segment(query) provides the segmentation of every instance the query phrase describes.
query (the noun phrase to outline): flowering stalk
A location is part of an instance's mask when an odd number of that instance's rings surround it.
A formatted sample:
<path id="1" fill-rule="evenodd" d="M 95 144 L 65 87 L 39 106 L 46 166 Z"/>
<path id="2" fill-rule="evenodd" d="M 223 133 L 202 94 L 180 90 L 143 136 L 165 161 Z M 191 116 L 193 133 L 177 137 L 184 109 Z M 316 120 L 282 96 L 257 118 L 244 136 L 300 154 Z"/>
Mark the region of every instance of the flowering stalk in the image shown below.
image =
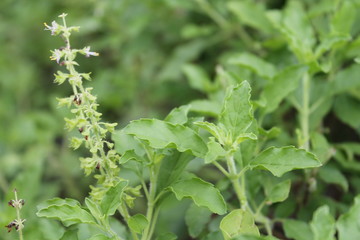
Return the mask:
<path id="1" fill-rule="evenodd" d="M 45 30 L 51 31 L 51 35 L 60 35 L 64 41 L 66 45 L 58 49 L 51 51 L 50 59 L 55 61 L 61 66 L 65 66 L 67 72 L 57 71 L 54 82 L 61 84 L 68 81 L 72 88 L 73 92 L 73 96 L 58 99 L 60 106 L 68 106 L 75 117 L 72 119 L 65 118 L 66 123 L 65 125 L 68 130 L 77 128 L 82 137 L 72 137 L 70 146 L 77 150 L 84 142 L 85 147 L 91 152 L 91 157 L 80 158 L 81 166 L 84 170 L 85 174 L 88 175 L 95 171 L 100 171 L 95 177 L 98 181 L 98 187 L 91 186 L 92 190 L 91 195 L 94 200 L 100 200 L 107 190 L 121 179 L 118 177 L 119 169 L 116 163 L 120 156 L 113 150 L 113 143 L 106 141 L 106 134 L 113 131 L 117 123 L 106 123 L 101 121 L 101 113 L 97 112 L 98 103 L 95 96 L 91 94 L 92 88 L 85 88 L 83 85 L 83 80 L 90 80 L 90 73 L 79 73 L 75 67 L 79 65 L 75 60 L 77 54 L 81 54 L 87 57 L 100 55 L 98 53 L 90 51 L 90 47 L 85 47 L 81 49 L 75 49 L 71 48 L 70 37 L 72 32 L 79 30 L 79 27 L 67 27 L 65 19 L 67 14 L 61 14 L 62 24 L 59 24 L 54 20 L 50 26 L 45 23 Z M 110 150 L 105 152 L 105 147 Z"/>
<path id="2" fill-rule="evenodd" d="M 12 228 L 13 228 L 17 231 L 19 235 L 19 239 L 21 240 L 25 239 L 23 237 L 22 229 L 24 228 L 24 221 L 25 223 L 26 219 L 21 219 L 20 212 L 21 209 L 25 203 L 26 202 L 22 199 L 18 199 L 17 192 L 16 188 L 14 191 L 15 199 L 8 202 L 8 205 L 16 209 L 16 215 L 17 215 L 16 219 L 12 221 L 12 222 L 5 226 L 8 230 L 8 232 L 11 232 Z"/>

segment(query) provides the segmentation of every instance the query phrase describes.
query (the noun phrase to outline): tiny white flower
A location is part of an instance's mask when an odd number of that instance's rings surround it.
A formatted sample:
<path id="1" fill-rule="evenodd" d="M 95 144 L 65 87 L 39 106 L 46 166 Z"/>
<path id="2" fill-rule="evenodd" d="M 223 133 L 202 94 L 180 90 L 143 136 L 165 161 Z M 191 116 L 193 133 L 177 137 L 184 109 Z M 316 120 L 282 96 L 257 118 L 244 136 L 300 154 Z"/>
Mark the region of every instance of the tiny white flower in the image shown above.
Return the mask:
<path id="1" fill-rule="evenodd" d="M 90 57 L 92 54 L 92 56 L 96 56 L 100 55 L 96 52 L 90 52 L 90 47 L 88 46 L 89 47 L 85 47 L 83 50 L 86 57 Z"/>
<path id="2" fill-rule="evenodd" d="M 63 53 L 63 52 L 58 49 L 54 49 L 56 50 L 52 51 L 52 56 L 50 56 L 51 61 L 52 60 L 57 60 L 55 61 L 59 64 L 61 57 L 62 59 Z"/>
<path id="3" fill-rule="evenodd" d="M 44 22 L 45 28 L 44 30 L 48 30 L 51 31 L 51 35 L 56 35 L 59 29 L 59 25 L 55 22 L 57 21 L 53 21 L 51 26 L 50 26 L 45 23 Z"/>

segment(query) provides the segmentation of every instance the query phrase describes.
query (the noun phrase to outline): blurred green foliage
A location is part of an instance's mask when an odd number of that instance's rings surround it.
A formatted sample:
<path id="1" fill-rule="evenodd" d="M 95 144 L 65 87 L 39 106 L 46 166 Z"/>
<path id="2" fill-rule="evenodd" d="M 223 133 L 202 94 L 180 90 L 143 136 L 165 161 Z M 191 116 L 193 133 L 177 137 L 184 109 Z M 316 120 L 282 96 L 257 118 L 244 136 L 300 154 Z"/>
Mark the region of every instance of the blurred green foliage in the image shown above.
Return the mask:
<path id="1" fill-rule="evenodd" d="M 48 60 L 49 50 L 61 45 L 43 31 L 43 22 L 49 22 L 62 12 L 68 13 L 68 22 L 76 26 L 81 26 L 81 31 L 74 38 L 73 47 L 91 45 L 93 50 L 100 53 L 100 57 L 80 62 L 82 72 L 92 72 L 94 81 L 90 83 L 99 99 L 100 109 L 105 119 L 123 126 L 131 120 L 143 117 L 154 117 L 163 118 L 172 108 L 193 102 L 193 110 L 208 113 L 219 111 L 213 106 L 209 111 L 207 103 L 193 100 L 206 99 L 217 103 L 223 96 L 221 81 L 213 81 L 217 72 L 220 79 L 222 69 L 226 69 L 237 82 L 246 79 L 252 84 L 254 104 L 260 107 L 264 105 L 264 99 L 279 104 L 279 108 L 268 108 L 257 111 L 261 125 L 265 128 L 276 126 L 281 130 L 279 137 L 268 141 L 265 145 L 297 144 L 295 129 L 299 124 L 294 103 L 300 100 L 301 88 L 274 76 L 291 65 L 299 63 L 309 66 L 313 77 L 310 100 L 314 108 L 310 120 L 312 150 L 326 165 L 315 173 L 317 188 L 299 205 L 295 195 L 291 195 L 285 202 L 267 210 L 276 217 L 280 218 L 292 216 L 305 221 L 310 221 L 315 209 L 323 204 L 328 204 L 332 213 L 338 215 L 346 211 L 360 190 L 359 136 L 360 132 L 360 67 L 353 60 L 360 55 L 360 16 L 359 11 L 360 1 L 332 1 L 326 0 L 312 1 L 260 0 L 256 1 L 204 0 L 183 1 L 177 0 L 83 0 L 79 1 L 63 0 L 1 0 L 0 6 L 0 225 L 4 226 L 13 219 L 15 213 L 6 204 L 12 197 L 12 190 L 17 187 L 20 197 L 27 201 L 22 213 L 27 220 L 25 230 L 26 239 L 58 239 L 65 230 L 56 222 L 35 217 L 36 207 L 41 201 L 55 196 L 70 197 L 81 200 L 87 195 L 92 179 L 83 177 L 77 157 L 83 153 L 70 151 L 67 134 L 63 129 L 63 118 L 68 114 L 67 109 L 57 109 L 56 98 L 68 95 L 70 89 L 56 87 L 50 78 L 57 68 Z M 179 203 L 170 198 L 159 218 L 159 232 L 176 232 L 180 239 L 189 239 L 185 221 L 191 223 L 189 216 L 183 217 L 190 204 L 186 201 Z M 215 183 L 230 199 L 230 193 L 220 175 L 210 167 L 192 162 L 190 168 L 195 171 L 199 168 L 198 175 Z M 265 179 L 273 185 L 277 181 L 265 173 L 253 177 L 248 191 L 256 197 Z M 219 239 L 220 235 L 214 230 L 221 220 L 214 218 L 207 227 L 211 233 L 202 239 Z M 300 175 L 291 175 L 294 192 L 303 191 Z M 284 102 L 269 97 L 272 91 L 291 93 Z M 16 239 L 15 233 L 6 234 L 5 228 L 0 231 L 1 240 Z M 273 89 L 268 82 L 278 80 L 287 87 Z M 201 234 L 199 229 L 190 229 L 190 235 Z M 138 199 L 137 210 L 142 211 L 142 202 Z M 285 239 L 283 230 L 279 229 L 278 237 Z M 303 13 L 307 21 L 299 21 Z M 208 217 L 208 212 L 200 213 Z"/>

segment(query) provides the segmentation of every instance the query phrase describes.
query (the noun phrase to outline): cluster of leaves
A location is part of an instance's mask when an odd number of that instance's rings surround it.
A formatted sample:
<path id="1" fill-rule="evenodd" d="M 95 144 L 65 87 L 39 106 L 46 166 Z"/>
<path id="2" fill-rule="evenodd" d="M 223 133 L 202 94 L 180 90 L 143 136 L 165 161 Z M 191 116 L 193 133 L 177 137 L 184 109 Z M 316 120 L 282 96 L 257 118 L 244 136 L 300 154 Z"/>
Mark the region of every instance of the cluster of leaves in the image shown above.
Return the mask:
<path id="1" fill-rule="evenodd" d="M 36 69 L 48 69 L 47 64 L 33 68 L 33 58 L 41 59 L 52 45 L 40 37 L 41 44 L 20 50 L 16 62 L 24 71 L 17 71 L 10 67 L 13 59 L 7 59 L 0 65 L 7 78 L 20 80 L 9 84 L 2 80 L 0 116 L 5 126 L 10 126 L 9 131 L 0 132 L 0 148 L 6 150 L 0 176 L 2 192 L 8 192 L 7 179 L 14 179 L 21 166 L 25 170 L 10 184 L 19 188 L 27 202 L 25 237 L 36 239 L 85 239 L 105 239 L 117 235 L 122 238 L 149 237 L 153 233 L 161 239 L 175 239 L 173 232 L 181 239 L 186 239 L 188 235 L 197 239 L 335 239 L 356 239 L 359 235 L 357 223 L 359 212 L 359 133 L 359 66 L 354 60 L 359 54 L 358 26 L 354 24 L 358 18 L 359 1 L 256 1 L 176 1 L 162 0 L 155 3 L 150 0 L 135 3 L 129 0 L 121 3 L 95 1 L 91 7 L 92 15 L 79 3 L 62 2 L 59 6 L 66 7 L 74 21 L 84 29 L 83 34 L 94 43 L 96 49 L 103 52 L 101 61 L 95 60 L 80 63 L 86 70 L 94 72 L 96 80 L 91 84 L 103 108 L 122 126 L 138 116 L 152 116 L 168 111 L 169 107 L 187 104 L 172 111 L 164 120 L 150 119 L 137 120 L 113 134 L 115 149 L 121 156 L 116 163 L 121 165 L 120 177 L 128 180 L 131 187 L 142 185 L 144 198 L 138 198 L 130 212 L 120 211 L 121 217 L 111 217 L 129 195 L 122 193 L 127 186 L 117 185 L 112 187 L 100 203 L 88 198 L 83 205 L 72 199 L 53 199 L 40 206 L 39 215 L 62 220 L 65 226 L 71 226 L 66 231 L 54 221 L 41 220 L 41 224 L 31 224 L 37 221 L 34 207 L 42 199 L 47 199 L 59 194 L 84 199 L 78 187 L 88 185 L 87 180 L 73 181 L 77 156 L 67 151 L 65 146 L 59 151 L 53 143 L 56 137 L 64 139 L 60 122 L 65 113 L 27 112 L 30 106 L 44 106 L 44 102 L 53 102 L 54 96 L 47 95 L 48 89 L 41 91 L 33 77 L 40 76 Z M 38 23 L 56 14 L 38 1 L 48 15 L 28 14 L 18 18 L 8 18 L 12 25 L 28 26 L 29 19 L 39 19 Z M 39 185 L 44 171 L 44 162 L 48 157 L 46 179 L 67 179 Z M 10 37 L 14 46 L 20 47 L 18 35 L 23 33 L 16 27 Z M 0 219 L 7 224 L 12 213 L 1 210 Z M 309 170 L 291 171 L 298 168 L 316 167 L 321 164 L 309 152 L 314 153 L 323 166 Z M 186 87 L 181 71 L 185 75 L 192 90 Z M 56 90 L 56 96 L 67 95 L 63 90 Z M 5 204 L 10 199 L 9 195 L 0 198 Z M 153 202 L 155 206 L 146 205 L 142 199 Z M 31 91 L 38 93 L 28 101 Z M 58 171 L 59 159 L 65 159 Z M 193 203 L 177 199 L 191 198 Z M 40 34 L 26 34 L 32 39 Z M 21 9 L 37 8 L 35 0 L 31 7 Z M 156 105 L 163 107 L 149 112 Z M 8 110 L 5 105 L 18 106 Z M 17 89 L 18 94 L 12 94 L 12 88 Z M 123 199 L 111 204 L 111 199 Z M 300 150 L 288 145 L 293 145 L 306 150 Z M 16 10 L 6 13 L 16 15 Z M 189 231 L 183 230 L 184 223 Z"/>

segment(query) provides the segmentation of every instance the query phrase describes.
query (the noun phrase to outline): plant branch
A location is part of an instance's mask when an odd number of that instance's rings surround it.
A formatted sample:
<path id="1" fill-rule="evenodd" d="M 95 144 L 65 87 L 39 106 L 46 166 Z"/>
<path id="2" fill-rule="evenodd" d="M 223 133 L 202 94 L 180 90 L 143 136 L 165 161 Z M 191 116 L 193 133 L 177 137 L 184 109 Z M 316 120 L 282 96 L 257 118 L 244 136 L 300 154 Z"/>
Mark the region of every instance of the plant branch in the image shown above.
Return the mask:
<path id="1" fill-rule="evenodd" d="M 309 138 L 310 140 L 309 133 L 309 122 L 310 112 L 309 108 L 310 96 L 310 77 L 308 73 L 306 73 L 303 78 L 302 81 L 302 107 L 300 113 L 300 122 L 302 137 L 301 135 L 302 142 L 300 143 L 300 147 L 301 147 L 307 151 L 309 151 Z"/>

